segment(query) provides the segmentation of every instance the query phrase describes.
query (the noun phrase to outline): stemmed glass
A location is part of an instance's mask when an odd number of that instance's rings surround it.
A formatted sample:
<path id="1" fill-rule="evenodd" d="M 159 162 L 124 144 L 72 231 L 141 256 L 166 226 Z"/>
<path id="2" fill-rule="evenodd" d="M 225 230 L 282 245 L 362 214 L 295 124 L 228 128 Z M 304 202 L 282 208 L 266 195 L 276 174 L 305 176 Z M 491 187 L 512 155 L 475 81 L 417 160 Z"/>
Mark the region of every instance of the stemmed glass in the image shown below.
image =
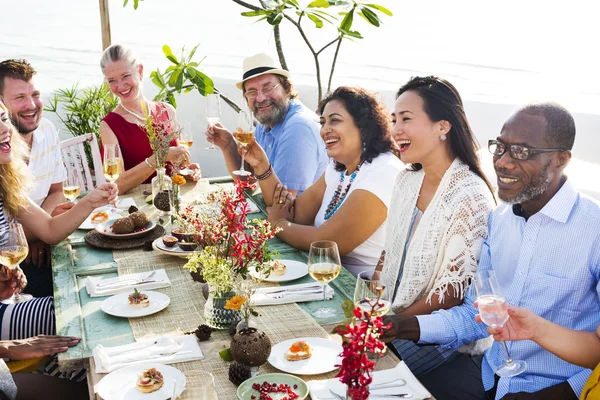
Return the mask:
<path id="1" fill-rule="evenodd" d="M 81 184 L 80 186 L 79 178 L 76 172 L 75 168 L 67 168 L 67 176 L 63 183 L 63 193 L 66 199 L 70 201 L 74 201 L 80 194 L 80 190 Z"/>
<path id="2" fill-rule="evenodd" d="M 119 177 L 122 173 L 124 168 L 123 167 L 122 153 L 118 144 L 105 144 L 104 146 L 103 161 L 104 175 L 107 181 L 114 183 Z M 115 205 L 111 206 L 116 209 Z"/>
<path id="3" fill-rule="evenodd" d="M 209 125 L 210 126 L 214 125 L 220 121 L 221 114 L 220 101 L 220 95 L 216 93 L 212 94 L 208 94 L 206 97 L 206 118 Z M 206 147 L 207 150 L 212 150 L 217 149 L 212 141 L 210 146 Z"/>
<path id="4" fill-rule="evenodd" d="M 16 269 L 19 265 L 28 256 L 28 244 L 21 224 L 17 223 L 11 223 L 5 228 L 0 231 L 0 263 L 12 270 Z M 14 304 L 30 300 L 33 296 L 26 294 L 15 293 L 9 298 L 3 301 L 4 304 Z"/>
<path id="5" fill-rule="evenodd" d="M 178 142 L 178 144 L 184 146 L 189 150 L 192 146 L 194 141 L 192 127 L 192 123 L 187 123 L 180 127 Z M 194 173 L 194 171 L 187 167 L 180 170 L 179 173 L 182 175 L 190 175 Z"/>
<path id="6" fill-rule="evenodd" d="M 238 123 L 237 128 L 233 135 L 236 140 L 244 147 L 248 145 L 254 136 L 254 132 L 253 117 L 251 112 L 247 111 L 240 111 L 238 115 Z M 242 158 L 241 165 L 240 169 L 233 171 L 233 175 L 234 174 L 241 177 L 246 177 L 252 174 L 244 169 L 244 156 L 242 153 Z"/>
<path id="7" fill-rule="evenodd" d="M 323 301 L 327 300 L 326 294 L 327 284 L 335 279 L 341 273 L 341 262 L 337 243 L 330 241 L 317 241 L 310 244 L 308 263 L 308 271 L 312 278 L 323 284 Z M 334 308 L 324 306 L 311 313 L 314 317 L 323 319 L 337 316 L 340 313 Z"/>
<path id="8" fill-rule="evenodd" d="M 481 318 L 486 325 L 493 327 L 501 327 L 509 320 L 508 307 L 505 297 L 502 294 L 494 271 L 488 270 L 486 271 L 478 271 L 476 277 L 475 286 L 477 293 L 477 301 Z M 498 368 L 495 372 L 502 377 L 509 377 L 518 375 L 526 371 L 527 365 L 525 361 L 517 360 L 512 360 L 511 356 L 505 341 L 501 341 L 506 353 L 507 358 Z"/>
<path id="9" fill-rule="evenodd" d="M 366 311 L 370 313 L 374 316 L 381 316 L 386 314 L 391 308 L 390 294 L 388 288 L 379 276 L 381 273 L 373 271 L 363 271 L 358 274 L 354 294 L 354 302 L 355 306 L 360 307 L 362 311 Z M 379 296 L 378 292 L 382 292 Z"/>

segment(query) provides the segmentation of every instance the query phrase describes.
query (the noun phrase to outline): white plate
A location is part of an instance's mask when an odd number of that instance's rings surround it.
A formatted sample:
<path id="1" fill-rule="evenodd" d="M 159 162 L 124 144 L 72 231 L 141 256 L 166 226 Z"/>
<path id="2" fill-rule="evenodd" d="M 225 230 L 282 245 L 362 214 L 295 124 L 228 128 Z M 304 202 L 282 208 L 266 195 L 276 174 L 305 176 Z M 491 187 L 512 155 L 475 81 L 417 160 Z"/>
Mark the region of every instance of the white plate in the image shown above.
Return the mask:
<path id="1" fill-rule="evenodd" d="M 176 382 L 177 387 L 177 397 L 181 395 L 185 389 L 186 383 L 186 377 L 182 372 L 173 367 L 161 364 L 139 364 L 125 367 L 107 374 L 96 386 L 97 393 L 105 400 L 165 400 L 170 399 Z M 140 392 L 137 388 L 136 384 L 138 377 L 144 369 L 155 368 L 162 373 L 164 380 L 164 385 L 157 391 L 148 394 Z"/>
<path id="2" fill-rule="evenodd" d="M 118 218 L 110 219 L 104 223 L 98 224 L 95 228 L 95 230 L 105 236 L 113 238 L 129 238 L 146 234 L 150 231 L 156 227 L 157 223 L 154 221 L 149 221 L 144 231 L 134 232 L 126 234 L 117 234 L 113 232 L 111 227 Z"/>
<path id="3" fill-rule="evenodd" d="M 287 340 L 279 343 L 272 348 L 268 361 L 272 366 L 282 371 L 297 375 L 315 375 L 329 372 L 337 369 L 336 364 L 340 364 L 342 360 L 339 356 L 342 351 L 342 344 L 328 339 L 312 337 L 307 338 L 300 338 Z M 284 355 L 293 343 L 300 340 L 307 342 L 311 347 L 312 356 L 308 359 L 296 361 L 288 361 Z"/>
<path id="4" fill-rule="evenodd" d="M 194 251 L 198 250 L 199 248 L 193 251 L 185 251 L 181 249 L 178 245 L 171 247 L 166 247 L 163 242 L 161 237 L 154 240 L 152 244 L 154 249 L 159 252 L 167 255 L 178 256 L 178 257 L 187 258 L 188 255 L 194 253 Z"/>
<path id="5" fill-rule="evenodd" d="M 134 291 L 132 290 L 114 295 L 104 300 L 101 306 L 102 311 L 113 316 L 132 318 L 150 315 L 158 312 L 167 307 L 170 303 L 170 298 L 163 293 L 151 291 L 140 291 L 148 296 L 150 303 L 148 307 L 142 308 L 134 308 L 129 305 L 128 296 Z"/>
<path id="6" fill-rule="evenodd" d="M 106 205 L 93 210 L 93 211 L 79 227 L 78 229 L 86 230 L 90 230 L 95 229 L 98 224 L 91 221 L 91 217 L 96 213 L 102 211 L 108 213 L 108 220 L 113 219 L 128 215 L 128 208 L 132 205 L 136 205 L 133 198 L 125 198 L 117 200 L 117 210 L 111 205 Z"/>
<path id="7" fill-rule="evenodd" d="M 257 273 L 254 267 L 249 268 L 249 274 L 254 278 L 269 282 L 284 282 L 294 280 L 303 277 L 308 274 L 308 264 L 293 260 L 278 260 L 285 265 L 286 265 L 286 269 L 284 275 L 279 276 L 271 274 L 267 277 L 261 274 Z"/>

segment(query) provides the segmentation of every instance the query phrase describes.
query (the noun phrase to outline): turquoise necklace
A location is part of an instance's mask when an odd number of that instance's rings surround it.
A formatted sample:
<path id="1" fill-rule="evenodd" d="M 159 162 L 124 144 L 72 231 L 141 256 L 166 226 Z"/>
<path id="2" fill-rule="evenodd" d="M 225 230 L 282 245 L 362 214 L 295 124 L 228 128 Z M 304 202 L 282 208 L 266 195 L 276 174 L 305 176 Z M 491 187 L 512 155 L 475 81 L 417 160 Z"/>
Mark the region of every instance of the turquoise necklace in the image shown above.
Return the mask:
<path id="1" fill-rule="evenodd" d="M 350 179 L 346 187 L 344 192 L 342 194 L 342 187 L 346 171 L 341 172 L 340 177 L 340 181 L 328 206 L 325 213 L 324 219 L 327 220 L 332 217 L 341 205 L 348 193 L 352 184 L 356 177 L 360 169 L 362 162 L 361 162 L 350 176 Z"/>

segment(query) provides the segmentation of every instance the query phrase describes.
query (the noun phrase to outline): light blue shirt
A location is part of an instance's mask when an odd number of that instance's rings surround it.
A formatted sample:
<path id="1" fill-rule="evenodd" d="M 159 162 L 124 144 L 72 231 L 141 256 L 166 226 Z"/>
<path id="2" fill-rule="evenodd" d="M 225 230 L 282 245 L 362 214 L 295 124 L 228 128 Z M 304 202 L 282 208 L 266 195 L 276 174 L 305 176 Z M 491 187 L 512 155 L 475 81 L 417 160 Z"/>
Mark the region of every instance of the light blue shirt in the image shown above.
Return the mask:
<path id="1" fill-rule="evenodd" d="M 265 151 L 274 171 L 283 184 L 292 190 L 304 191 L 322 175 L 328 165 L 329 159 L 325 150 L 325 145 L 320 136 L 320 127 L 317 115 L 297 100 L 291 100 L 284 120 L 268 131 L 263 125 L 258 125 L 255 131 L 255 136 L 257 141 Z"/>
<path id="2" fill-rule="evenodd" d="M 527 220 L 515 214 L 511 205 L 501 205 L 492 212 L 489 219 L 489 234 L 483 245 L 479 268 L 483 270 L 493 269 L 496 273 L 501 289 L 509 304 L 527 308 L 546 319 L 570 329 L 594 332 L 600 321 L 600 204 L 578 193 L 568 180 L 551 200 L 537 213 Z M 500 399 L 509 392 L 534 392 L 567 380 L 578 397 L 591 371 L 562 360 L 531 341 L 515 341 L 506 343 L 513 359 L 527 361 L 527 369 L 522 375 L 499 379 L 496 398 Z M 473 289 L 465 297 L 463 305 L 418 317 L 422 343 L 440 343 L 455 349 L 462 345 L 487 336 L 486 325 L 473 321 L 477 311 L 472 305 L 476 298 Z M 501 344 L 496 342 L 486 351 L 482 366 L 482 378 L 486 391 L 493 387 L 495 366 L 506 359 Z"/>

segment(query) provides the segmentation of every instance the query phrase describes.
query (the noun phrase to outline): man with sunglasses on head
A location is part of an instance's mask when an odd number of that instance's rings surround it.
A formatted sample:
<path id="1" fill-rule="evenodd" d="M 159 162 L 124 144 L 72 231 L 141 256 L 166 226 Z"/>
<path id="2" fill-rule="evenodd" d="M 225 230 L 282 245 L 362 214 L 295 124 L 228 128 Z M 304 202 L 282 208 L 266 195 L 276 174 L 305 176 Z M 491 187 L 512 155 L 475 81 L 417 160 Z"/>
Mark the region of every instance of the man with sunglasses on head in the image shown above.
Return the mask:
<path id="1" fill-rule="evenodd" d="M 328 159 L 324 143 L 319 134 L 320 128 L 317 115 L 298 100 L 298 94 L 290 80 L 289 72 L 279 68 L 275 59 L 267 54 L 261 53 L 243 60 L 243 79 L 235 85 L 243 91 L 248 107 L 260 124 L 255 129 L 255 139 L 265 151 L 271 164 L 272 169 L 291 193 L 295 196 L 305 190 L 322 175 L 328 163 Z M 231 133 L 220 124 L 208 126 L 206 133 L 207 138 L 222 150 L 229 173 L 239 169 L 241 161 L 234 138 Z M 254 171 L 258 176 L 268 174 L 270 171 Z"/>
<path id="2" fill-rule="evenodd" d="M 497 176 L 498 195 L 505 203 L 498 206 L 491 214 L 488 222 L 489 232 L 482 248 L 478 271 L 493 270 L 508 304 L 527 308 L 555 323 L 574 330 L 594 331 L 600 322 L 600 204 L 575 190 L 564 171 L 570 159 L 575 136 L 575 124 L 570 112 L 556 103 L 536 103 L 524 106 L 511 115 L 504 125 L 499 136 L 488 143 Z M 506 358 L 501 344 L 495 341 L 482 358 L 456 352 L 439 368 L 418 378 L 437 399 L 577 399 L 591 371 L 564 361 L 531 341 L 506 342 L 512 358 L 527 362 L 526 370 L 519 375 L 500 377 L 493 373 Z M 485 324 L 474 321 L 477 314 L 475 290 L 469 289 L 462 305 L 416 317 L 391 316 L 385 320 L 393 325 L 385 334 L 386 341 L 398 338 L 413 340 L 421 344 L 440 344 L 453 349 L 488 336 Z"/>

